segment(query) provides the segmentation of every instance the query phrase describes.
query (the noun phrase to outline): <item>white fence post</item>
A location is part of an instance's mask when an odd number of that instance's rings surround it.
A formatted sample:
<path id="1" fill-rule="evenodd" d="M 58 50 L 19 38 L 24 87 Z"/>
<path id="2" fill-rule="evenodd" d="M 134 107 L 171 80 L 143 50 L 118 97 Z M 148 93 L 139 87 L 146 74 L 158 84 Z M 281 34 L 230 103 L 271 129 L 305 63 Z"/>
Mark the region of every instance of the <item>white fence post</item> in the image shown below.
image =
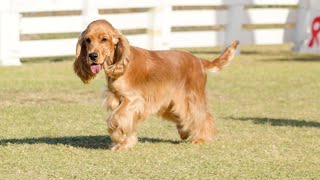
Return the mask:
<path id="1" fill-rule="evenodd" d="M 0 13 L 0 65 L 4 65 L 8 66 L 13 65 L 21 65 L 21 64 L 18 53 L 19 49 L 19 38 L 20 34 L 19 29 L 19 17 L 20 19 L 19 13 L 15 11 L 14 6 L 14 2 L 16 1 L 6 0 L 1 0 Z"/>
<path id="2" fill-rule="evenodd" d="M 241 4 L 237 1 L 234 2 L 230 0 L 231 1 L 227 1 L 227 10 L 228 8 L 227 17 L 227 23 L 225 27 L 225 37 L 224 46 L 226 47 L 236 40 L 240 40 L 240 44 L 241 44 L 241 37 L 243 34 L 242 26 L 244 15 L 244 4 Z M 240 53 L 240 46 L 237 49 L 237 53 Z"/>
<path id="3" fill-rule="evenodd" d="M 82 13 L 81 11 L 83 18 L 83 28 L 86 28 L 88 24 L 95 20 L 97 20 L 99 17 L 99 13 L 96 1 L 90 0 L 83 0 L 82 3 L 83 1 Z"/>
<path id="4" fill-rule="evenodd" d="M 309 0 L 301 0 L 299 4 L 299 6 L 297 10 L 297 17 L 295 29 L 295 33 L 293 41 L 294 41 L 294 45 L 293 50 L 296 51 L 301 51 L 303 47 L 308 36 L 307 27 L 309 23 L 308 22 L 308 16 L 310 16 L 309 13 L 310 4 Z"/>
<path id="5" fill-rule="evenodd" d="M 319 53 L 320 51 L 320 1 L 312 0 L 300 0 L 299 5 L 298 16 L 296 24 L 296 32 L 294 42 L 295 43 L 294 50 L 299 52 L 308 53 Z"/>
<path id="6" fill-rule="evenodd" d="M 172 11 L 172 7 L 169 0 L 163 0 L 162 1 L 158 1 L 160 2 L 159 6 L 155 7 L 150 10 L 150 19 L 148 31 L 149 41 L 149 45 L 150 49 L 155 50 L 163 50 L 170 49 L 170 43 L 171 25 L 170 16 Z"/>

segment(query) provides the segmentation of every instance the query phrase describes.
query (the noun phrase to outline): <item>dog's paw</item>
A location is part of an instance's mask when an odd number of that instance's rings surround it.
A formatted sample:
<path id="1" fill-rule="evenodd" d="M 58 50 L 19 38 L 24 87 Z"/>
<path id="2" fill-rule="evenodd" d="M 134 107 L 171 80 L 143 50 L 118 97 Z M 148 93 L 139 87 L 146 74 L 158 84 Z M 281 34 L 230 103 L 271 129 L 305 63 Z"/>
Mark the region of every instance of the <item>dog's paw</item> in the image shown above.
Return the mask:
<path id="1" fill-rule="evenodd" d="M 114 144 L 110 146 L 110 150 L 115 151 L 119 150 L 123 150 L 124 149 L 122 145 L 118 144 Z"/>
<path id="2" fill-rule="evenodd" d="M 133 148 L 138 142 L 138 140 L 137 136 L 133 135 L 129 136 L 128 136 L 125 141 L 124 141 L 121 143 L 116 144 L 114 142 L 110 147 L 111 150 L 124 150 Z"/>
<path id="3" fill-rule="evenodd" d="M 193 144 L 201 144 L 205 142 L 203 139 L 194 139 L 190 142 Z"/>
<path id="4" fill-rule="evenodd" d="M 110 146 L 110 150 L 115 151 L 125 150 L 128 149 L 132 148 L 132 147 L 120 144 L 114 144 Z"/>

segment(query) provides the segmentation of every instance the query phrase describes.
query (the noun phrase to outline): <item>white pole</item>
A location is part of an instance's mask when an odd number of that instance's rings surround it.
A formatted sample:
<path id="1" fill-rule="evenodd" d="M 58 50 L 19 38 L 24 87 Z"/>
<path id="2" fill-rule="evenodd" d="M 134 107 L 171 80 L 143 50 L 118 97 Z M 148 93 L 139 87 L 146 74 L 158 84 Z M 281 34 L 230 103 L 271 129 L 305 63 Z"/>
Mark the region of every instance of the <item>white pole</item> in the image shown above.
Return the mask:
<path id="1" fill-rule="evenodd" d="M 227 2 L 228 6 L 227 19 L 227 23 L 225 27 L 225 41 L 224 46 L 226 47 L 236 40 L 240 40 L 240 44 L 241 43 L 242 29 L 242 24 L 244 16 L 244 4 L 241 4 L 238 2 L 229 1 Z M 237 51 L 238 54 L 240 51 L 240 46 L 238 46 Z"/>
<path id="2" fill-rule="evenodd" d="M 16 1 L 6 0 L 2 0 L 1 2 L 0 13 L 0 65 L 6 66 L 15 65 L 21 65 L 21 63 L 19 57 L 19 48 L 18 50 L 19 44 L 19 38 L 20 34 L 19 29 L 19 22 L 20 18 L 19 13 L 15 11 L 14 6 L 14 2 Z"/>
<path id="3" fill-rule="evenodd" d="M 163 50 L 170 49 L 170 43 L 171 27 L 171 23 L 170 19 L 172 10 L 172 7 L 169 0 L 164 0 L 162 1 L 158 1 L 161 3 L 156 7 L 152 8 L 150 12 L 150 19 L 148 32 L 149 38 L 149 48 L 153 50 Z"/>
<path id="4" fill-rule="evenodd" d="M 307 16 L 311 15 L 309 13 L 310 9 L 310 1 L 308 0 L 300 0 L 299 5 L 297 12 L 297 17 L 296 24 L 294 32 L 295 32 L 294 37 L 294 45 L 293 50 L 298 52 L 302 50 L 304 45 L 307 43 L 305 42 L 308 37 L 308 33 L 307 31 L 309 23 L 308 21 L 309 17 Z"/>
<path id="5" fill-rule="evenodd" d="M 95 20 L 99 19 L 99 14 L 97 5 L 97 1 L 89 0 L 84 0 L 82 1 L 83 3 L 82 13 L 83 19 L 83 28 L 86 28 L 88 24 Z"/>

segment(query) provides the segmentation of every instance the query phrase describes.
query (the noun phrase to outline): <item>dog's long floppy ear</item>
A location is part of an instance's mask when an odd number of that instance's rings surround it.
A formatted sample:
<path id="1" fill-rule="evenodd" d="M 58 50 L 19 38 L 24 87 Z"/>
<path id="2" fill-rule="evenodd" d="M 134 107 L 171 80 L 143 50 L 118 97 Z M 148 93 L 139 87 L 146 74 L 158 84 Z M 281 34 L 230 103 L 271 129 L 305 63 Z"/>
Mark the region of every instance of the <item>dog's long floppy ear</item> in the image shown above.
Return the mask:
<path id="1" fill-rule="evenodd" d="M 86 31 L 82 32 L 78 39 L 78 41 L 76 47 L 76 58 L 73 64 L 73 67 L 75 72 L 80 78 L 86 84 L 90 82 L 90 80 L 94 78 L 95 76 L 92 72 L 90 66 L 87 62 L 87 52 L 86 47 L 84 43 L 84 38 L 85 32 Z"/>
<path id="2" fill-rule="evenodd" d="M 129 43 L 125 36 L 123 35 L 118 31 L 116 31 L 117 33 L 112 39 L 112 40 L 115 45 L 115 50 L 113 59 L 113 63 L 108 69 L 108 76 L 113 77 L 111 78 L 116 78 L 122 75 L 125 71 L 129 62 L 130 48 Z"/>

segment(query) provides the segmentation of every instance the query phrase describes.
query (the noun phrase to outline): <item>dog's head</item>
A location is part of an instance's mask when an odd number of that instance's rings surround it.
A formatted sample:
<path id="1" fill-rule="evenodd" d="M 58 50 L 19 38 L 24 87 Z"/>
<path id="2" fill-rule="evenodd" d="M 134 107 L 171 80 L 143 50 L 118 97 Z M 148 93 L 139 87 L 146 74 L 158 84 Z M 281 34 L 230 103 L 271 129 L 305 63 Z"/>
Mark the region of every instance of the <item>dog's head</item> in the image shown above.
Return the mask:
<path id="1" fill-rule="evenodd" d="M 76 58 L 73 65 L 75 73 L 77 74 L 84 83 L 89 83 L 91 79 L 93 79 L 102 68 L 108 76 L 112 78 L 116 78 L 123 74 L 125 70 L 128 59 L 129 51 L 129 45 L 127 40 L 119 31 L 114 28 L 111 24 L 104 20 L 97 20 L 89 24 L 85 31 L 82 32 L 78 39 L 76 50 Z"/>

